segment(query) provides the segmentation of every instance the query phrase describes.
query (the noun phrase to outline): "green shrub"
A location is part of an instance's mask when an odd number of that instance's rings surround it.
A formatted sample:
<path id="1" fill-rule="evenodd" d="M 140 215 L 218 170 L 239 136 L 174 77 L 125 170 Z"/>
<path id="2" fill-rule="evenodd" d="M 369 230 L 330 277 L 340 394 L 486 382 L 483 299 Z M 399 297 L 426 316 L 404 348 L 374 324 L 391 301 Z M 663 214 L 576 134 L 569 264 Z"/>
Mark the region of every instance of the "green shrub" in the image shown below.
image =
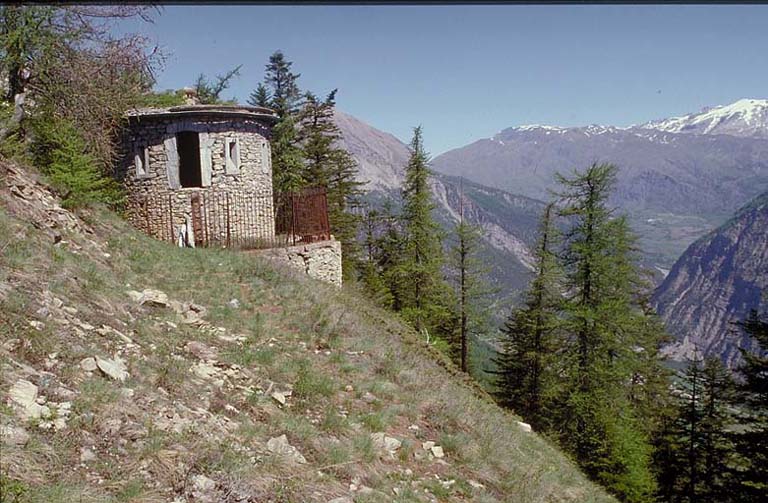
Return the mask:
<path id="1" fill-rule="evenodd" d="M 96 203 L 104 203 L 115 208 L 121 203 L 123 196 L 117 182 L 107 174 L 93 155 L 88 152 L 85 141 L 72 124 L 64 120 L 39 118 L 32 122 L 34 137 L 32 148 L 33 158 L 36 166 L 47 175 L 52 185 L 62 193 L 62 206 L 68 208 L 81 207 Z"/>

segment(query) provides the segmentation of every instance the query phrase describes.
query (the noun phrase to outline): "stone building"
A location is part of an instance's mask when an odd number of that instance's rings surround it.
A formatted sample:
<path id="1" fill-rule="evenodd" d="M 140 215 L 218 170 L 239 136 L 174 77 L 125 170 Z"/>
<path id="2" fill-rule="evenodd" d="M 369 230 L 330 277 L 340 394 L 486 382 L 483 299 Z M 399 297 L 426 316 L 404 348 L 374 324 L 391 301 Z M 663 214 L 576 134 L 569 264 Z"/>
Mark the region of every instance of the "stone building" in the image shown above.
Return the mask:
<path id="1" fill-rule="evenodd" d="M 270 128 L 278 119 L 272 110 L 256 107 L 209 105 L 194 105 L 157 109 L 137 109 L 127 113 L 128 124 L 123 139 L 123 156 L 116 175 L 126 188 L 128 205 L 128 217 L 134 226 L 159 239 L 176 241 L 180 235 L 187 245 L 202 241 L 232 244 L 248 240 L 269 240 L 275 237 L 270 144 Z"/>
<path id="2" fill-rule="evenodd" d="M 267 253 L 311 275 L 341 285 L 340 247 L 330 234 L 324 193 L 290 194 L 288 198 L 277 199 L 273 191 L 270 144 L 270 131 L 277 119 L 273 111 L 262 107 L 190 104 L 185 106 L 131 110 L 126 114 L 127 124 L 122 139 L 122 157 L 116 168 L 116 176 L 126 189 L 128 219 L 135 227 L 158 239 L 175 242 L 183 246 L 208 246 L 217 245 L 238 249 L 280 248 L 279 252 Z"/>

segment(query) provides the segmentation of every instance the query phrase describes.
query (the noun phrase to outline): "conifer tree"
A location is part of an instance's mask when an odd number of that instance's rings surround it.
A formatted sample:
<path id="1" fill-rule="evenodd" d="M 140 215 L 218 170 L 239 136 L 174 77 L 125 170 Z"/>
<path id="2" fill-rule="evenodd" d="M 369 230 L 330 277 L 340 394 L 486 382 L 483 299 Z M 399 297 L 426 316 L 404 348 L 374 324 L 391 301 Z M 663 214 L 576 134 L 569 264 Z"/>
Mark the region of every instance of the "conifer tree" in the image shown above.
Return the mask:
<path id="1" fill-rule="evenodd" d="M 736 451 L 739 458 L 739 468 L 735 474 L 736 480 L 734 491 L 739 495 L 738 502 L 755 502 L 768 500 L 768 352 L 768 317 L 759 315 L 757 311 L 751 311 L 747 319 L 739 323 L 740 328 L 757 343 L 757 350 L 753 352 L 742 350 L 744 362 L 737 370 L 742 379 L 738 387 L 737 406 L 741 411 L 739 422 L 741 426 L 733 436 Z"/>
<path id="2" fill-rule="evenodd" d="M 568 338 L 563 361 L 567 364 L 568 387 L 565 391 L 560 420 L 563 443 L 577 458 L 586 472 L 626 501 L 648 501 L 654 489 L 654 482 L 650 470 L 650 447 L 648 435 L 641 426 L 642 421 L 630 398 L 630 382 L 640 367 L 638 354 L 656 349 L 660 334 L 647 331 L 646 315 L 640 302 L 642 295 L 634 250 L 634 239 L 623 216 L 615 216 L 606 203 L 615 182 L 616 168 L 610 164 L 593 165 L 582 173 L 576 173 L 570 178 L 558 175 L 558 180 L 564 187 L 561 196 L 564 206 L 559 213 L 572 219 L 574 225 L 565 236 L 563 259 L 565 273 L 564 290 L 567 294 L 564 310 L 563 326 Z"/>
<path id="3" fill-rule="evenodd" d="M 362 183 L 357 181 L 357 163 L 348 152 L 338 145 L 342 137 L 340 130 L 333 120 L 336 94 L 337 90 L 333 90 L 323 101 L 310 92 L 306 93 L 303 107 L 299 114 L 298 138 L 305 162 L 302 175 L 304 185 L 324 187 L 327 191 L 327 197 L 331 230 L 342 245 L 343 271 L 346 278 L 352 277 L 359 252 L 357 237 L 359 218 L 350 211 L 351 207 L 359 204 Z"/>
<path id="4" fill-rule="evenodd" d="M 401 295 L 400 280 L 400 271 L 404 258 L 405 238 L 402 223 L 400 216 L 395 214 L 392 202 L 388 199 L 384 203 L 378 217 L 382 230 L 379 236 L 375 240 L 376 246 L 375 259 L 378 270 L 389 293 L 388 297 L 390 307 L 396 311 L 400 311 L 404 306 L 404 301 Z"/>
<path id="5" fill-rule="evenodd" d="M 221 97 L 221 93 L 229 87 L 232 79 L 239 76 L 242 65 L 239 65 L 222 75 L 217 75 L 214 83 L 209 81 L 207 77 L 201 73 L 196 80 L 195 89 L 198 99 L 201 104 L 218 104 L 223 103 Z"/>
<path id="6" fill-rule="evenodd" d="M 735 501 L 733 497 L 731 470 L 733 455 L 733 447 L 726 429 L 732 422 L 729 404 L 733 397 L 734 384 L 728 371 L 717 358 L 709 357 L 703 360 L 699 357 L 690 361 L 684 375 L 682 390 L 678 392 L 676 417 L 669 432 L 668 444 L 664 446 L 664 455 L 657 458 L 662 464 L 660 472 L 660 495 L 666 501 L 693 503 L 715 501 L 722 502 Z"/>
<path id="7" fill-rule="evenodd" d="M 560 289 L 560 270 L 555 252 L 556 234 L 553 203 L 545 208 L 540 226 L 539 237 L 535 250 L 536 274 L 526 294 L 524 305 L 513 311 L 502 329 L 502 352 L 495 361 L 498 368 L 497 397 L 501 404 L 514 410 L 538 429 L 546 429 L 549 405 L 555 394 L 556 384 L 555 374 L 559 315 L 562 304 Z"/>
<path id="8" fill-rule="evenodd" d="M 300 75 L 291 72 L 292 62 L 287 61 L 282 51 L 277 51 L 270 56 L 269 62 L 266 66 L 264 85 L 265 89 L 270 96 L 269 105 L 275 111 L 279 118 L 277 124 L 273 127 L 271 140 L 272 152 L 273 184 L 276 193 L 298 190 L 303 184 L 302 172 L 304 163 L 301 149 L 298 145 L 297 128 L 297 114 L 300 104 L 300 91 L 296 82 Z M 264 96 L 258 89 L 252 94 Z"/>
<path id="9" fill-rule="evenodd" d="M 453 235 L 455 243 L 450 252 L 450 266 L 454 273 L 458 300 L 459 334 L 458 360 L 461 370 L 468 373 L 471 371 L 469 363 L 469 341 L 471 333 L 477 335 L 489 329 L 490 307 L 490 295 L 496 291 L 488 285 L 487 276 L 489 269 L 483 263 L 479 256 L 480 248 L 480 231 L 479 227 L 470 223 L 465 217 L 465 210 L 463 190 L 463 185 L 460 191 L 459 212 L 459 222 L 455 225 Z"/>
<path id="10" fill-rule="evenodd" d="M 269 62 L 266 66 L 265 85 L 271 93 L 271 106 L 280 118 L 282 118 L 296 114 L 300 106 L 300 100 L 301 94 L 297 81 L 301 74 L 296 74 L 291 71 L 292 63 L 286 59 L 282 51 L 277 50 L 269 57 Z"/>
<path id="11" fill-rule="evenodd" d="M 386 308 L 392 308 L 393 300 L 392 294 L 385 281 L 386 275 L 386 270 L 382 263 L 387 255 L 386 246 L 384 242 L 384 235 L 379 235 L 388 215 L 387 211 L 383 211 L 367 208 L 362 223 L 364 239 L 362 244 L 363 256 L 358 265 L 360 279 L 368 295 L 378 304 Z"/>
<path id="12" fill-rule="evenodd" d="M 259 83 L 256 90 L 252 91 L 247 101 L 248 104 L 252 106 L 267 107 L 271 106 L 271 97 L 269 91 L 263 83 Z"/>
<path id="13" fill-rule="evenodd" d="M 412 323 L 417 330 L 425 329 L 432 333 L 437 333 L 445 339 L 452 336 L 455 322 L 452 291 L 442 277 L 442 267 L 444 263 L 442 247 L 442 232 L 431 214 L 435 206 L 433 202 L 429 186 L 429 158 L 424 149 L 421 127 L 416 127 L 410 146 L 411 155 L 405 170 L 405 179 L 402 191 L 403 204 L 402 217 L 404 235 L 403 240 L 403 259 L 393 273 L 395 296 L 400 303 L 403 316 Z"/>

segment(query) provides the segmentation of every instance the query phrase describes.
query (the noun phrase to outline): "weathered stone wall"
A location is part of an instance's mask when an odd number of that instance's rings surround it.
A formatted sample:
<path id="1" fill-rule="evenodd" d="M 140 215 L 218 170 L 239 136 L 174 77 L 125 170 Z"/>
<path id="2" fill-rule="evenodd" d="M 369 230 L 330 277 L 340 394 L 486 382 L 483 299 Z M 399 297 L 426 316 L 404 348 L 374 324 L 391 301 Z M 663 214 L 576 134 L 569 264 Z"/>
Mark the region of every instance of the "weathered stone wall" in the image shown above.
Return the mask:
<path id="1" fill-rule="evenodd" d="M 268 126 L 256 120 L 240 118 L 228 119 L 210 117 L 190 118 L 160 118 L 148 116 L 131 119 L 123 139 L 121 160 L 115 174 L 126 188 L 129 220 L 138 228 L 160 239 L 175 240 L 178 228 L 192 217 L 191 195 L 200 194 L 206 205 L 203 214 L 214 239 L 224 240 L 228 221 L 232 239 L 252 236 L 267 239 L 274 237 L 274 210 L 272 202 L 272 173 Z M 201 147 L 205 152 L 201 157 L 203 188 L 182 188 L 179 183 L 176 132 L 193 131 L 198 133 Z M 227 143 L 232 140 L 238 142 L 239 158 L 239 170 L 227 163 Z M 135 165 L 138 156 L 140 166 Z"/>
<path id="2" fill-rule="evenodd" d="M 311 277 L 332 283 L 338 287 L 342 287 L 342 257 L 341 242 L 332 239 L 331 240 L 282 248 L 277 248 L 255 252 L 257 254 L 287 265 L 306 274 Z"/>

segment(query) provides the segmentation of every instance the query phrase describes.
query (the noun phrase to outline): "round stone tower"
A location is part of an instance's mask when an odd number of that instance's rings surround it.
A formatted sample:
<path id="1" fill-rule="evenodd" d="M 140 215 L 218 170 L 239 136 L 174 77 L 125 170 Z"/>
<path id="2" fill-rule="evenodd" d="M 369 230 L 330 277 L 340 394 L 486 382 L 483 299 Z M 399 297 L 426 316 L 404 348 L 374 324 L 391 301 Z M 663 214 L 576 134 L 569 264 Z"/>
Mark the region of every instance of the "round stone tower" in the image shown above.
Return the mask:
<path id="1" fill-rule="evenodd" d="M 126 188 L 128 217 L 131 223 L 148 234 L 159 239 L 183 242 L 187 245 L 219 243 L 227 246 L 248 245 L 273 239 L 275 232 L 270 144 L 270 130 L 278 118 L 272 110 L 260 107 L 213 105 L 189 105 L 160 109 L 137 109 L 126 113 L 127 125 L 122 138 L 122 160 L 118 165 L 116 175 Z"/>

